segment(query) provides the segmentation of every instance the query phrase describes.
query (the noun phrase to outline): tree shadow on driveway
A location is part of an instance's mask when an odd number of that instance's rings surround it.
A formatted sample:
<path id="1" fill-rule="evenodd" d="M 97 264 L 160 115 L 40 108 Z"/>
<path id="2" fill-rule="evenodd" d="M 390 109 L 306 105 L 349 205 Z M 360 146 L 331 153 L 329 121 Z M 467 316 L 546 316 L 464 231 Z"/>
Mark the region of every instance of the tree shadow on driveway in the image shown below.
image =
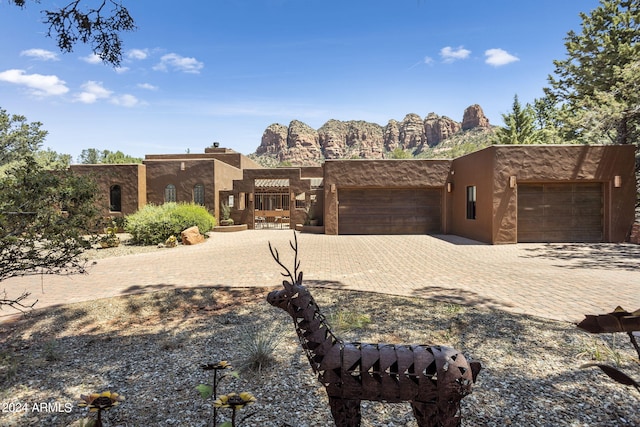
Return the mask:
<path id="1" fill-rule="evenodd" d="M 513 304 L 501 301 L 466 290 L 451 288 L 446 288 L 438 286 L 429 286 L 416 289 L 412 294 L 413 296 L 433 301 L 468 306 L 484 307 L 494 309 L 503 310 L 516 307 Z"/>
<path id="2" fill-rule="evenodd" d="M 640 245 L 626 244 L 594 243 L 564 243 L 560 244 L 549 244 L 524 249 L 526 254 L 522 257 L 529 258 L 539 258 L 562 261 L 555 266 L 573 269 L 584 269 L 582 268 L 594 269 L 640 271 Z"/>

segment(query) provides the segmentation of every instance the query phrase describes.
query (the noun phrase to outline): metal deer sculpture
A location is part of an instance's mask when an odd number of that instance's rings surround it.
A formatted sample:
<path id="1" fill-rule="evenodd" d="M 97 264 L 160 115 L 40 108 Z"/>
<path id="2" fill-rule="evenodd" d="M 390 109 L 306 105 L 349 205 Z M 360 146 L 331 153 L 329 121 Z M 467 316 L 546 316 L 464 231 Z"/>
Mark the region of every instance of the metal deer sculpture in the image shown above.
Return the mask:
<path id="1" fill-rule="evenodd" d="M 355 342 L 344 342 L 334 334 L 311 294 L 302 284 L 303 273 L 298 271 L 299 267 L 297 238 L 294 232 L 294 241 L 289 244 L 295 253 L 293 273 L 281 262 L 278 251 L 269 244 L 269 248 L 274 259 L 287 272 L 282 274 L 290 280 L 283 280 L 284 289 L 268 293 L 267 302 L 282 309 L 291 315 L 300 341 L 312 368 L 326 389 L 335 425 L 339 427 L 360 427 L 361 416 L 360 405 L 361 400 L 392 402 L 410 402 L 415 417 L 419 426 L 460 426 L 460 400 L 469 393 L 481 367 L 479 362 L 468 363 L 464 356 L 456 350 L 444 346 L 383 344 L 370 344 Z"/>

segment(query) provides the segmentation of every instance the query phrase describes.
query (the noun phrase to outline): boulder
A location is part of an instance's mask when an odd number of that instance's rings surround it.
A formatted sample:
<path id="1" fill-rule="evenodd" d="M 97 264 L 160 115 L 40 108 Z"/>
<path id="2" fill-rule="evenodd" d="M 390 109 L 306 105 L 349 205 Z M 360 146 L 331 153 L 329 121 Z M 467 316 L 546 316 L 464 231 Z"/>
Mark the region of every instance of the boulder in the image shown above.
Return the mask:
<path id="1" fill-rule="evenodd" d="M 205 239 L 203 235 L 200 232 L 198 226 L 193 226 L 181 232 L 181 239 L 183 245 L 193 245 L 203 243 Z"/>

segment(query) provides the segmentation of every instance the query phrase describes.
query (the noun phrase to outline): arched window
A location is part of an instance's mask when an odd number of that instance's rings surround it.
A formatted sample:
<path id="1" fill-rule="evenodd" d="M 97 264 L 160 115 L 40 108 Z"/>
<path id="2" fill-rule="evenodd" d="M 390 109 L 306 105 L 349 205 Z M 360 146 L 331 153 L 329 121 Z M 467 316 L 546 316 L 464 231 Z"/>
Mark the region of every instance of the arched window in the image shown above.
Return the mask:
<path id="1" fill-rule="evenodd" d="M 205 203 L 205 196 L 204 185 L 202 184 L 197 184 L 194 186 L 193 193 L 193 200 L 195 204 L 204 205 Z"/>
<path id="2" fill-rule="evenodd" d="M 122 208 L 121 197 L 121 189 L 120 185 L 112 185 L 110 188 L 110 202 L 109 207 L 110 211 L 117 212 L 121 212 Z"/>
<path id="3" fill-rule="evenodd" d="M 165 188 L 164 201 L 167 202 L 176 202 L 176 189 L 175 185 L 171 184 L 168 184 Z"/>

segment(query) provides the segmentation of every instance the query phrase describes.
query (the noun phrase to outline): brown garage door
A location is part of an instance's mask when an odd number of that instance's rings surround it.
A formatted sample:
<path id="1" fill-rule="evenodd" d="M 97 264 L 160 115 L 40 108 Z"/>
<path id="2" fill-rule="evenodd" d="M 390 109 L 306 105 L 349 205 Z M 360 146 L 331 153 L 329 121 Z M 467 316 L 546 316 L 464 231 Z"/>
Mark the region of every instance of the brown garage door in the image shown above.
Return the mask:
<path id="1" fill-rule="evenodd" d="M 603 206 L 602 185 L 598 183 L 582 183 L 578 184 L 518 184 L 518 242 L 601 242 L 603 238 Z"/>
<path id="2" fill-rule="evenodd" d="M 340 189 L 338 193 L 339 207 L 339 234 L 417 234 L 440 233 L 442 229 L 441 210 L 442 191 L 438 189 Z"/>

